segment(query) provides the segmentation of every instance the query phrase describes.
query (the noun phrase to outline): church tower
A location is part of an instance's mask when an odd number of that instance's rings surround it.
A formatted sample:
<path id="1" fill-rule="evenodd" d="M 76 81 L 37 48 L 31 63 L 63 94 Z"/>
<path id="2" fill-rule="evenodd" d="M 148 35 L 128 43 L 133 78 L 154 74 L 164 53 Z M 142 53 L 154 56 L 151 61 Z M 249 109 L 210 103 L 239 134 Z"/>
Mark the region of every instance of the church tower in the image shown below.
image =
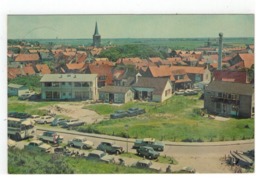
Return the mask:
<path id="1" fill-rule="evenodd" d="M 96 47 L 100 47 L 101 43 L 101 36 L 98 31 L 98 26 L 96 21 L 94 36 L 93 34 L 93 46 Z"/>

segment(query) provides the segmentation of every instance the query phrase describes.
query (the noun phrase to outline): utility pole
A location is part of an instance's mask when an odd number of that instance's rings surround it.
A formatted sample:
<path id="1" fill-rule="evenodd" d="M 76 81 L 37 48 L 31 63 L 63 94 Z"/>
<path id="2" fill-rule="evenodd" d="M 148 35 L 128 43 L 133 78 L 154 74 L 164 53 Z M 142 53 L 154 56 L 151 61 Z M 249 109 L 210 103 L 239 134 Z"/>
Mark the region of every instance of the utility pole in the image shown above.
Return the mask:
<path id="1" fill-rule="evenodd" d="M 128 127 L 129 127 L 126 123 L 125 128 L 125 129 L 127 133 L 126 132 L 127 137 L 126 148 L 127 154 L 128 152 L 128 135 L 129 137 L 128 132 Z"/>

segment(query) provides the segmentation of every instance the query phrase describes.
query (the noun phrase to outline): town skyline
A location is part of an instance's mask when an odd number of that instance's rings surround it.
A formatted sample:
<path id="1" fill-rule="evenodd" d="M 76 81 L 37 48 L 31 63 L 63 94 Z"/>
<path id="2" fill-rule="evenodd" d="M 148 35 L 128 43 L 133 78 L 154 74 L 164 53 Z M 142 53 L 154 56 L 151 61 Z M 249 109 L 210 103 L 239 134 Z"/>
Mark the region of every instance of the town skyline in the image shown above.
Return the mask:
<path id="1" fill-rule="evenodd" d="M 215 37 L 220 32 L 224 33 L 224 37 L 231 38 L 241 37 L 242 38 L 254 37 L 254 15 L 250 14 L 243 14 L 238 15 L 8 15 L 8 39 L 78 39 L 91 39 L 94 32 L 95 23 L 97 22 L 99 31 L 101 35 L 102 39 L 125 38 L 210 38 Z M 16 30 L 19 28 L 18 33 Z"/>

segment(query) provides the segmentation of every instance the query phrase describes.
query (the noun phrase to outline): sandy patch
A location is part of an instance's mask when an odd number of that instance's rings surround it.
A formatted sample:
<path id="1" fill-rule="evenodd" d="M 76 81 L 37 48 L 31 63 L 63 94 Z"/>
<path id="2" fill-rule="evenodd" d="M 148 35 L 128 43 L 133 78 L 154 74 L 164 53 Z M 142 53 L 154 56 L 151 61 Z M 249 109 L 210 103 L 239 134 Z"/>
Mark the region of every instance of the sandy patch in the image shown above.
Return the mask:
<path id="1" fill-rule="evenodd" d="M 85 104 L 79 103 L 68 103 L 66 104 L 62 103 L 60 104 L 52 105 L 45 107 L 41 108 L 43 109 L 47 109 L 50 114 L 61 115 L 63 115 L 74 119 L 78 119 L 82 121 L 84 121 L 88 124 L 98 123 L 104 119 L 104 116 L 98 114 L 94 111 L 86 109 L 83 109 L 84 105 Z"/>

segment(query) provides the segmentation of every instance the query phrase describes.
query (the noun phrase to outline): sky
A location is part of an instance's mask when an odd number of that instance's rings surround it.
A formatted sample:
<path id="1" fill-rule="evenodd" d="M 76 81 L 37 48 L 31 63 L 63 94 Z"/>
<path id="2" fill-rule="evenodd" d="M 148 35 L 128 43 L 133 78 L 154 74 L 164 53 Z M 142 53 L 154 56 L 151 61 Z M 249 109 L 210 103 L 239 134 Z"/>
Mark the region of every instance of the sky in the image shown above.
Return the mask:
<path id="1" fill-rule="evenodd" d="M 254 15 L 250 14 L 230 15 L 160 15 L 155 15 L 8 15 L 7 21 L 8 27 L 7 31 L 8 35 L 8 39 L 49 39 L 57 37 L 61 39 L 82 39 L 91 39 L 94 31 L 96 21 L 98 24 L 98 28 L 102 38 L 182 38 L 217 37 L 219 32 L 223 32 L 225 37 L 254 37 Z"/>

